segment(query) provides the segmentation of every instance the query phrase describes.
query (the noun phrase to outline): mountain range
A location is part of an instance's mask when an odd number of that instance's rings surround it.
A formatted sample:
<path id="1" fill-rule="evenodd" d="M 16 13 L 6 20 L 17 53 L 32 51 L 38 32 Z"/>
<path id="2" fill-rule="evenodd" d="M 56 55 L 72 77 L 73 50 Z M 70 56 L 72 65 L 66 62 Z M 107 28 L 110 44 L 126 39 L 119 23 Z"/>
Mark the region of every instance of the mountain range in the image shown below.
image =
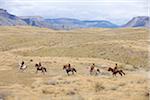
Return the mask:
<path id="1" fill-rule="evenodd" d="M 20 18 L 14 15 L 10 14 L 5 10 L 4 9 L 0 9 L 0 26 L 8 26 L 21 25 L 27 25 L 27 23 Z"/>
<path id="2" fill-rule="evenodd" d="M 113 23 L 109 21 L 105 20 L 81 20 L 69 18 L 64 18 L 48 19 L 44 19 L 43 17 L 37 16 L 17 16 L 9 13 L 5 10 L 4 9 L 0 9 L 0 26 L 8 26 L 27 25 L 39 27 L 49 28 L 54 29 L 67 29 L 84 28 L 111 28 L 128 27 L 150 27 L 150 17 L 146 16 L 141 16 L 135 17 L 128 22 L 126 23 L 128 24 L 122 25 L 120 26 Z"/>
<path id="3" fill-rule="evenodd" d="M 146 16 L 137 16 L 139 17 L 135 17 L 130 20 L 127 24 L 123 25 L 123 27 L 150 27 L 150 17 Z"/>

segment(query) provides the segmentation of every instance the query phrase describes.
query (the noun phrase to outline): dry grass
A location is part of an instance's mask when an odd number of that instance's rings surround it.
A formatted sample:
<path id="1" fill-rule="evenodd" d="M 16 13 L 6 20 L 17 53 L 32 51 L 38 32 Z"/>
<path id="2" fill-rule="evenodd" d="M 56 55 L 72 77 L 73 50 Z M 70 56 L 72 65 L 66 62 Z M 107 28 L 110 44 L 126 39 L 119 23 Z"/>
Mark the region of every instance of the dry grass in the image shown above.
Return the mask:
<path id="1" fill-rule="evenodd" d="M 0 69 L 0 98 L 4 98 L 7 100 L 32 100 L 53 100 L 121 100 L 142 100 L 148 100 L 149 96 L 148 78 L 146 73 L 149 68 L 148 63 L 148 47 L 149 43 L 148 34 L 149 29 L 139 28 L 111 29 L 85 29 L 66 31 L 56 31 L 42 28 L 30 27 L 0 27 Z M 108 67 L 113 67 L 116 62 L 118 63 L 120 68 L 124 70 L 127 76 L 122 77 L 118 76 L 113 78 L 110 73 L 106 71 Z M 71 63 L 77 70 L 77 74 L 68 77 L 62 69 L 62 65 L 67 63 Z M 35 74 L 34 64 L 40 61 L 48 69 L 48 73 L 44 75 L 39 72 L 38 74 Z M 91 63 L 95 63 L 97 67 L 101 69 L 101 74 L 97 76 L 90 76 L 87 68 Z M 18 72 L 18 62 L 23 60 L 27 63 L 28 69 L 24 72 Z M 33 58 L 33 62 L 29 61 Z"/>
<path id="2" fill-rule="evenodd" d="M 148 37 L 148 31 L 149 30 L 140 28 L 138 29 L 91 29 L 68 31 L 67 32 L 63 31 L 54 31 L 46 29 L 33 28 L 29 27 L 17 28 L 17 29 L 12 27 L 7 30 L 7 27 L 1 27 L 0 30 L 1 34 L 0 40 L 1 38 L 0 50 L 3 51 L 11 51 L 14 53 L 24 56 L 41 56 L 46 57 L 44 56 L 61 57 L 84 57 L 101 58 L 119 62 L 126 64 L 129 64 L 139 68 L 142 67 L 148 68 L 148 46 L 149 42 Z"/>

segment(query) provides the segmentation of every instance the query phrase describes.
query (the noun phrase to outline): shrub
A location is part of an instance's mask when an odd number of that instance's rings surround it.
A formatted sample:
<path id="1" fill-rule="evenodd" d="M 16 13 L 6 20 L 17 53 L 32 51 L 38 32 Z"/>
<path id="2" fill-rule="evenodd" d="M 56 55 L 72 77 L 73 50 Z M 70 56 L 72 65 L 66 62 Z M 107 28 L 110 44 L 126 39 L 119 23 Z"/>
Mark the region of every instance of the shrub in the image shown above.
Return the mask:
<path id="1" fill-rule="evenodd" d="M 94 87 L 95 88 L 95 92 L 98 92 L 104 90 L 105 88 L 102 83 L 99 83 L 97 82 Z"/>

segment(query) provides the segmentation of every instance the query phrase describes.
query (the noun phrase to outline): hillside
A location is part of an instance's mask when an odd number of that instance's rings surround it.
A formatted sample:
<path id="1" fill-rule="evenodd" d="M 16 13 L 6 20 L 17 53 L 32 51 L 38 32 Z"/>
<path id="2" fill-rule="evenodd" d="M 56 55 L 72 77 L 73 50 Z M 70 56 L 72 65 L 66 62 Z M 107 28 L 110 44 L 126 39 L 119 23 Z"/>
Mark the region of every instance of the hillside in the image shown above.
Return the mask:
<path id="1" fill-rule="evenodd" d="M 20 18 L 14 15 L 10 14 L 5 10 L 4 9 L 0 9 L 0 26 L 10 26 L 23 25 L 27 25 L 25 21 L 24 21 Z"/>
<path id="2" fill-rule="evenodd" d="M 125 29 L 84 29 L 68 31 L 55 31 L 47 29 L 43 29 L 28 27 L 23 27 L 16 29 L 18 28 L 12 27 L 9 28 L 5 27 L 1 27 L 1 35 L 0 40 L 1 39 L 0 51 L 13 51 L 13 53 L 24 56 L 49 56 L 56 57 L 54 56 L 61 57 L 87 57 L 108 59 L 111 60 L 129 64 L 132 64 L 137 67 L 146 67 L 145 59 L 149 58 L 148 57 L 148 42 L 149 44 L 148 37 L 148 29 L 139 28 L 131 29 L 133 28 Z M 30 47 L 34 49 L 32 50 L 18 50 L 16 51 L 12 49 L 21 48 L 30 48 Z M 138 63 L 142 64 L 137 66 L 136 64 L 140 64 Z M 9 31 L 4 31 L 7 29 Z M 13 35 L 13 37 L 9 36 Z"/>
<path id="3" fill-rule="evenodd" d="M 130 28 L 108 29 L 97 29 L 93 28 L 85 29 L 71 30 L 67 31 L 63 30 L 52 30 L 45 28 L 18 26 L 7 27 L 1 26 L 0 29 L 0 72 L 0 99 L 9 100 L 76 100 L 100 100 L 98 99 L 107 100 L 126 100 L 149 100 L 149 91 L 150 89 L 148 84 L 149 80 L 149 61 L 148 56 L 149 36 L 148 29 L 144 28 Z M 108 67 L 114 67 L 116 62 L 118 64 L 118 68 L 123 70 L 127 74 L 124 76 L 120 76 L 117 73 L 117 77 L 113 77 L 111 72 L 108 72 Z M 63 69 L 63 65 L 69 63 L 78 70 L 74 75 L 67 76 L 66 72 Z M 94 75 L 90 75 L 88 67 L 93 63 L 95 63 L 96 67 L 100 69 L 100 74 L 96 76 Z M 40 72 L 36 73 L 35 63 L 39 63 L 37 62 L 41 62 L 43 66 L 47 68 L 47 73 L 43 74 Z M 19 70 L 18 65 L 23 60 L 27 66 L 27 69 L 23 72 Z M 33 60 L 31 63 L 31 59 Z"/>
<path id="4" fill-rule="evenodd" d="M 150 27 L 150 17 L 146 16 L 137 16 L 139 17 L 135 17 L 130 20 L 127 24 L 123 25 L 123 27 Z"/>

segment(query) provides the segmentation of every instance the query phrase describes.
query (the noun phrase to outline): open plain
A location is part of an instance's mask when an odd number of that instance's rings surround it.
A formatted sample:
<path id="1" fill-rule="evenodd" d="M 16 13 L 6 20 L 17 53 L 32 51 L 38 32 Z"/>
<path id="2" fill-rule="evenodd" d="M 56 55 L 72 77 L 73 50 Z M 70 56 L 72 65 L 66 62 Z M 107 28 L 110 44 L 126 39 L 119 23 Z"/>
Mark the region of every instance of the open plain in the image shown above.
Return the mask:
<path id="1" fill-rule="evenodd" d="M 149 81 L 150 75 L 148 75 L 149 71 L 149 62 L 148 55 L 150 42 L 149 37 L 149 30 L 145 28 L 125 28 L 111 29 L 91 28 L 87 29 L 65 30 L 52 30 L 44 28 L 28 27 L 27 26 L 3 27 L 1 25 L 0 30 L 0 100 L 56 100 L 148 100 L 150 87 L 149 86 Z M 127 75 L 120 77 L 122 76 L 113 77 L 111 73 L 107 71 L 108 67 L 114 67 L 117 62 L 120 70 L 121 68 Z M 77 73 L 74 75 L 67 76 L 66 72 L 63 69 L 63 65 L 69 63 L 77 69 Z M 93 62 L 100 69 L 101 73 L 96 76 L 89 74 L 89 70 L 88 68 Z M 44 76 L 41 72 L 36 73 L 35 63 L 39 63 L 37 62 L 41 62 L 43 66 L 47 68 L 47 72 Z M 19 64 L 23 60 L 27 66 L 27 69 L 23 72 L 19 70 Z M 34 60 L 31 62 L 30 60 Z"/>

